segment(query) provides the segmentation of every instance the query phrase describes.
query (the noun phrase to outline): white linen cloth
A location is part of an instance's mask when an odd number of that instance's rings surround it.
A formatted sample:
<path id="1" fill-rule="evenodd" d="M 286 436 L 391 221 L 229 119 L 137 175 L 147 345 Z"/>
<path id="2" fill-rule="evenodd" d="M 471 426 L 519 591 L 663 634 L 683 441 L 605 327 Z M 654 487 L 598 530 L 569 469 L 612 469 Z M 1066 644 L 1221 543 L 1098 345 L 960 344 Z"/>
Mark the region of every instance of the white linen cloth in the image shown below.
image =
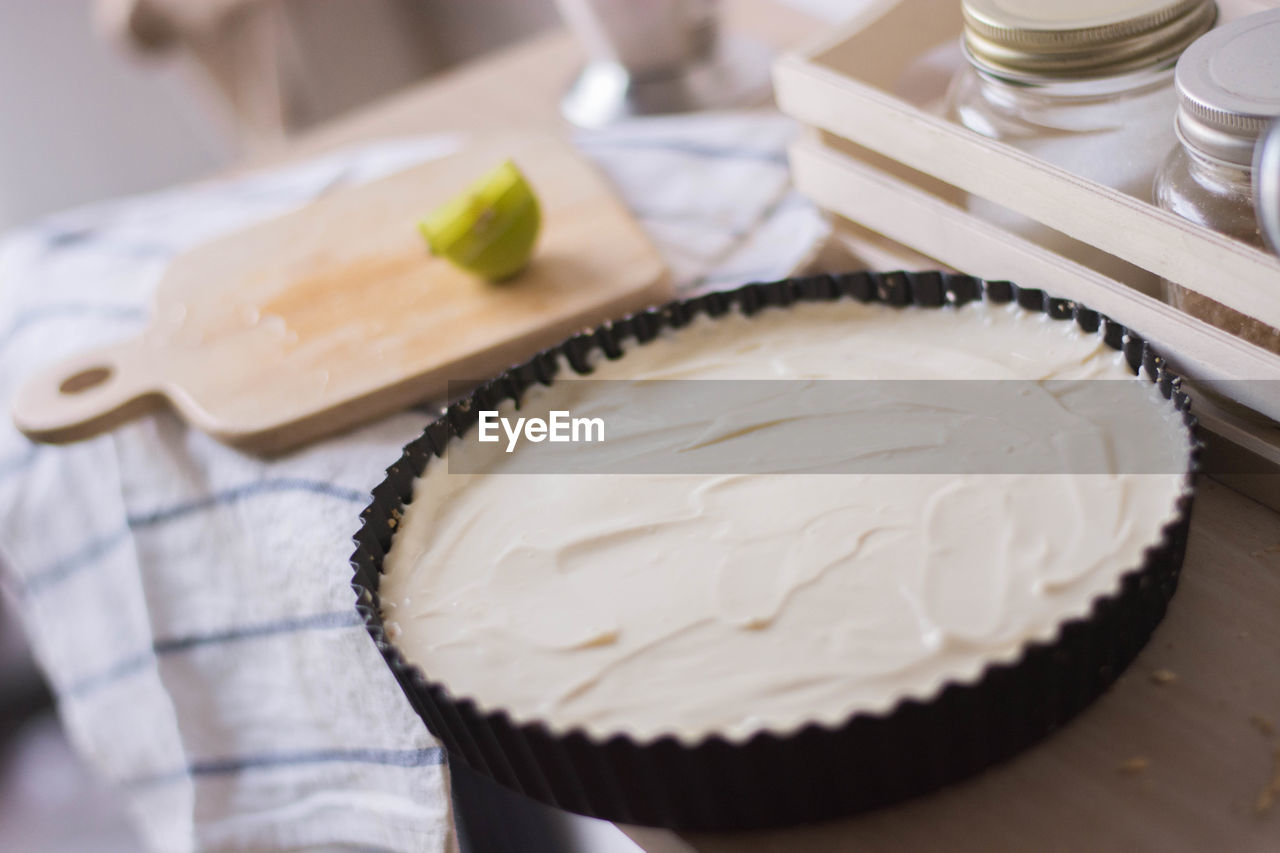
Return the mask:
<path id="1" fill-rule="evenodd" d="M 269 461 L 225 447 L 166 412 L 149 416 L 94 439 L 65 447 L 34 446 L 0 418 L 0 576 L 23 612 L 32 645 L 58 696 L 61 717 L 77 749 L 124 795 L 147 845 L 157 851 L 310 849 L 328 847 L 402 851 L 442 851 L 455 847 L 446 773 L 438 746 L 408 704 L 356 616 L 347 560 L 368 492 L 436 411 L 423 405 Z M 384 143 L 277 171 L 212 182 L 70 212 L 9 234 L 0 244 L 0 401 L 5 408 L 23 378 L 45 362 L 140 332 L 146 322 L 150 293 L 173 255 L 217 234 L 295 208 L 334 187 L 369 180 L 455 149 L 461 139 L 438 137 Z M 601 166 L 667 258 L 681 292 L 787 275 L 824 241 L 828 226 L 816 210 L 789 187 L 784 148 L 794 126 L 774 113 L 650 119 L 574 137 L 581 150 Z"/>

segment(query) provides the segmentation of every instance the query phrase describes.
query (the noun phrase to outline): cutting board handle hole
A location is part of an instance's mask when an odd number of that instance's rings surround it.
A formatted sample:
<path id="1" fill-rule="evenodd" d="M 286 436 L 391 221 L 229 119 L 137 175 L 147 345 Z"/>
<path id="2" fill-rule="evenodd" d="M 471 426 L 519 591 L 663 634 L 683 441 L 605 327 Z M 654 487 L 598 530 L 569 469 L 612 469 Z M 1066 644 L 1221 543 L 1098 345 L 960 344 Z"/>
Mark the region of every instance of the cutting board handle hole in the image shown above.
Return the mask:
<path id="1" fill-rule="evenodd" d="M 112 368 L 105 366 L 94 366 L 78 372 L 67 378 L 60 384 L 59 389 L 63 394 L 77 394 L 104 383 L 112 376 Z"/>

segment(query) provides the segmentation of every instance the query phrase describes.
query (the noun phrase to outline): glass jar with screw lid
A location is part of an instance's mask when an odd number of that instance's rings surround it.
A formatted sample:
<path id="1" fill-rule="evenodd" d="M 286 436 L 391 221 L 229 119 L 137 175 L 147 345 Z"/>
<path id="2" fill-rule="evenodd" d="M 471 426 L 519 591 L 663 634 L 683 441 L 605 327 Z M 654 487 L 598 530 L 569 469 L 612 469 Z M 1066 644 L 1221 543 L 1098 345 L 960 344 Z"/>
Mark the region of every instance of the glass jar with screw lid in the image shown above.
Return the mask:
<path id="1" fill-rule="evenodd" d="M 1259 137 L 1280 114 L 1280 8 L 1244 17 L 1212 31 L 1187 49 L 1176 66 L 1178 105 L 1175 123 L 1178 144 L 1169 152 L 1154 181 L 1155 203 L 1183 218 L 1263 249 L 1265 243 L 1255 208 L 1253 164 Z M 1177 307 L 1260 346 L 1280 353 L 1280 331 L 1197 293 L 1167 283 L 1165 290 L 1166 299 Z"/>
<path id="2" fill-rule="evenodd" d="M 1172 70 L 1183 49 L 1212 27 L 1218 13 L 1212 0 L 1077 0 L 1068 4 L 1051 0 L 962 0 L 964 23 L 963 49 L 967 62 L 953 80 L 947 95 L 948 116 L 974 131 L 1009 144 L 1068 171 L 1149 201 L 1152 181 L 1163 154 L 1174 142 L 1171 120 L 1176 107 Z M 970 199 L 969 209 L 996 223 L 1155 294 L 1159 279 L 1143 273 L 1136 282 L 1137 268 L 1077 244 L 1072 248 L 1063 236 L 980 199 Z"/>

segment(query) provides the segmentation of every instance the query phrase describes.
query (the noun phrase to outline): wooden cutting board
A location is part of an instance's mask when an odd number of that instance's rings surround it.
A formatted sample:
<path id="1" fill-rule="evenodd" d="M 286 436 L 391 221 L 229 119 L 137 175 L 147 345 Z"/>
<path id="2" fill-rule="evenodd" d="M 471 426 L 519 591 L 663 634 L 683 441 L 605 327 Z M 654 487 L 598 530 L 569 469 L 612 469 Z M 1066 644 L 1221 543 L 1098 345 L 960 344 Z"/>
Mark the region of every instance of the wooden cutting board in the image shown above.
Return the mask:
<path id="1" fill-rule="evenodd" d="M 662 259 L 601 176 L 566 143 L 551 135 L 522 133 L 478 137 L 460 152 L 367 185 L 335 192 L 306 208 L 200 246 L 175 260 L 156 290 L 149 328 L 138 337 L 65 360 L 29 379 L 14 401 L 13 418 L 20 430 L 37 441 L 66 442 L 93 436 L 168 401 L 189 422 L 226 442 L 264 452 L 275 452 L 427 399 L 445 396 L 449 381 L 484 379 L 580 329 L 668 299 L 671 291 Z M 536 190 L 543 207 L 543 229 L 532 263 L 516 279 L 496 285 L 478 280 L 427 254 L 415 222 L 508 156 L 516 161 Z"/>

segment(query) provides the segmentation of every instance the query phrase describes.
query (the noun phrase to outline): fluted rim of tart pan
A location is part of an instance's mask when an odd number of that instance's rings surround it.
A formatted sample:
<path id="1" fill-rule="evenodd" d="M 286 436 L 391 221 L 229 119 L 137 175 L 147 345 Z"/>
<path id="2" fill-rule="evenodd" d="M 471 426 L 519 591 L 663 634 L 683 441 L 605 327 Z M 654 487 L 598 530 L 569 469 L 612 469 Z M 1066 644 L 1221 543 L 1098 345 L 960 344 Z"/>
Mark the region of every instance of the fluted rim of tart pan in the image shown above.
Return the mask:
<path id="1" fill-rule="evenodd" d="M 511 369 L 446 408 L 402 453 L 362 513 L 352 561 L 356 606 L 369 633 L 410 702 L 450 756 L 503 785 L 554 806 L 608 820 L 692 830 L 721 830 L 786 825 L 852 814 L 926 792 L 974 774 L 1036 742 L 1064 724 L 1110 686 L 1146 643 L 1174 593 L 1184 554 L 1200 454 L 1190 403 L 1176 375 L 1140 335 L 1083 305 L 1010 283 L 941 272 L 859 272 L 758 283 L 669 303 L 581 333 Z M 432 457 L 441 457 L 450 440 L 473 428 L 478 412 L 521 397 L 533 385 L 550 385 L 562 368 L 587 375 L 595 353 L 618 359 L 628 337 L 642 345 L 666 329 L 679 329 L 701 313 L 715 319 L 735 310 L 750 315 L 767 308 L 848 298 L 897 306 L 939 307 L 983 300 L 995 304 L 1013 303 L 1060 321 L 1072 321 L 1122 354 L 1134 373 L 1154 383 L 1180 414 L 1192 437 L 1184 486 L 1156 543 L 1147 548 L 1141 565 L 1121 574 L 1113 591 L 1097 596 L 1087 614 L 1062 621 L 1050 639 L 1030 639 L 1013 659 L 989 663 L 972 678 L 949 680 L 926 698 L 904 697 L 885 712 L 855 711 L 838 724 L 816 721 L 783 732 L 763 730 L 740 740 L 712 733 L 694 742 L 671 734 L 637 740 L 622 732 L 604 738 L 580 728 L 559 731 L 540 721 L 516 721 L 505 710 L 481 708 L 473 698 L 455 696 L 406 658 L 387 633 L 378 592 L 383 563 L 416 481 Z"/>

